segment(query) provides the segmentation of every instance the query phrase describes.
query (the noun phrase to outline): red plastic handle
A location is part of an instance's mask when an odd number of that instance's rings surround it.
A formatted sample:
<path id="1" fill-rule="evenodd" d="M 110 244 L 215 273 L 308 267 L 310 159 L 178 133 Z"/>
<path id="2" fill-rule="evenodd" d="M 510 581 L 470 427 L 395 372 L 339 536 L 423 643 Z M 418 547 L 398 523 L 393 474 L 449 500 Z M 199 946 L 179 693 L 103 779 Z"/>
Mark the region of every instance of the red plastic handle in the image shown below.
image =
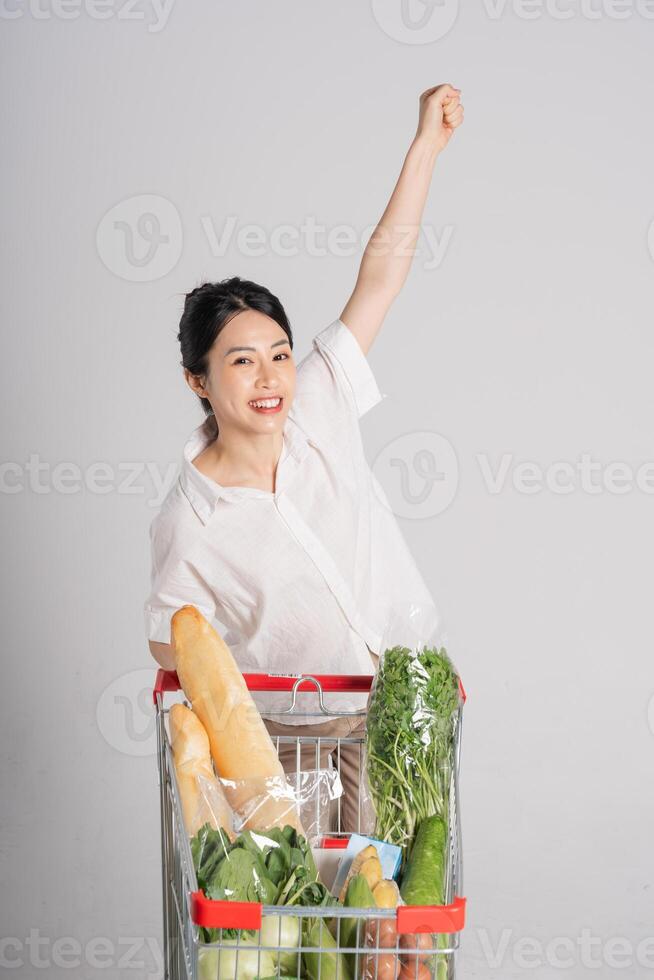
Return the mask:
<path id="1" fill-rule="evenodd" d="M 454 901 L 448 906 L 399 906 L 397 910 L 397 934 L 432 933 L 441 933 L 446 934 L 463 931 L 465 923 L 465 916 L 466 898 L 455 896 Z"/>
<path id="2" fill-rule="evenodd" d="M 219 901 L 207 899 L 200 890 L 191 894 L 191 918 L 195 924 L 208 928 L 260 929 L 262 920 L 262 907 L 261 903 L 247 902 Z"/>
<path id="3" fill-rule="evenodd" d="M 465 924 L 466 898 L 455 897 L 454 902 L 447 906 L 398 906 L 396 914 L 397 934 L 433 933 L 438 934 L 449 934 L 462 931 Z M 208 928 L 260 929 L 262 920 L 262 904 L 256 903 L 208 900 L 200 890 L 191 895 L 191 918 L 195 924 Z"/>
<path id="4" fill-rule="evenodd" d="M 162 695 L 167 692 L 175 692 L 181 689 L 176 671 L 167 671 L 161 668 L 157 670 L 153 692 L 153 699 L 156 706 L 157 694 Z"/>

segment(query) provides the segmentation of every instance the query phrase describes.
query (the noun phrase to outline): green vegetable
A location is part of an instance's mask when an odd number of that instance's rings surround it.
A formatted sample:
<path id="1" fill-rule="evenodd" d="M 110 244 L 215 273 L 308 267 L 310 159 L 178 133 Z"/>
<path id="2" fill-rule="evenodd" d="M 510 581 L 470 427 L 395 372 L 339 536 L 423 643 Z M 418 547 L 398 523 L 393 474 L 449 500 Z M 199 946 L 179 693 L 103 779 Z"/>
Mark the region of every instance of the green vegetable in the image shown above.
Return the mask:
<path id="1" fill-rule="evenodd" d="M 333 904 L 335 901 L 319 878 L 311 850 L 305 838 L 289 825 L 282 829 L 274 828 L 264 831 L 243 831 L 232 843 L 222 829 L 213 829 L 207 822 L 191 840 L 191 850 L 199 887 L 209 899 L 255 902 L 271 905 L 323 906 Z M 201 939 L 207 943 L 237 938 L 240 933 L 242 941 L 254 934 L 251 930 L 224 929 L 220 930 L 201 927 Z M 298 945 L 298 934 L 292 943 L 281 942 L 281 945 Z M 278 944 L 277 933 L 270 945 Z M 297 955 L 291 968 L 296 969 Z M 273 925 L 279 929 L 278 919 Z"/>
<path id="2" fill-rule="evenodd" d="M 364 908 L 368 909 L 376 907 L 376 902 L 367 880 L 362 874 L 357 874 L 350 880 L 347 890 L 344 903 L 345 907 L 355 908 L 359 909 Z M 340 948 L 346 948 L 363 947 L 366 921 L 360 917 L 352 917 L 350 918 L 342 918 L 340 922 Z M 352 952 L 343 954 L 350 970 L 354 976 L 357 953 Z"/>
<path id="3" fill-rule="evenodd" d="M 306 924 L 303 946 L 311 947 L 322 947 L 323 952 L 307 950 L 302 953 L 305 972 L 310 980 L 351 980 L 350 970 L 344 955 L 338 951 L 335 940 L 323 919 L 313 918 L 305 920 Z"/>
<path id="4" fill-rule="evenodd" d="M 445 649 L 423 648 L 414 652 L 407 647 L 397 646 L 385 651 L 380 661 L 369 703 L 366 738 L 367 774 L 376 815 L 374 836 L 402 847 L 404 867 L 420 821 L 435 814 L 448 817 L 450 779 L 454 763 L 453 752 L 460 699 L 458 677 Z"/>
<path id="5" fill-rule="evenodd" d="M 199 949 L 198 963 L 200 980 L 255 980 L 260 977 L 276 975 L 275 965 L 272 957 L 269 952 L 251 948 L 254 942 L 241 940 L 240 946 L 237 951 L 235 941 L 223 940 L 220 949 L 204 948 Z"/>
<path id="6" fill-rule="evenodd" d="M 301 920 L 299 916 L 279 915 L 264 915 L 262 919 L 262 924 L 260 932 L 260 946 L 273 948 L 268 951 L 272 956 L 275 967 L 279 963 L 282 974 L 292 974 L 299 966 L 299 955 L 297 951 L 300 945 L 301 927 Z M 291 947 L 288 949 L 282 949 L 278 952 L 274 947 Z"/>
<path id="7" fill-rule="evenodd" d="M 445 900 L 446 868 L 447 828 L 445 821 L 440 816 L 432 816 L 422 820 L 418 828 L 415 840 L 402 880 L 400 891 L 402 899 L 409 905 L 443 905 Z"/>
<path id="8" fill-rule="evenodd" d="M 418 827 L 417 833 L 403 877 L 400 890 L 401 896 L 407 905 L 444 905 L 445 899 L 448 835 L 446 821 L 437 815 L 423 819 Z M 447 976 L 446 955 L 436 956 L 436 980 Z M 439 933 L 436 943 L 437 947 L 446 948 L 448 944 L 447 936 Z"/>
<path id="9" fill-rule="evenodd" d="M 276 970 L 279 963 L 281 973 L 289 980 L 294 971 L 298 969 L 299 952 L 301 929 L 301 919 L 296 916 L 263 915 L 262 919 L 261 930 L 223 930 L 223 936 L 228 932 L 241 933 L 240 947 L 262 947 L 261 968 L 267 970 L 272 963 L 272 974 L 277 978 Z M 241 976 L 241 967 L 247 970 L 254 962 L 248 953 L 242 965 L 239 954 L 238 975 Z M 220 948 L 236 946 L 233 939 L 221 939 Z M 213 972 L 211 976 L 216 980 L 217 959 L 211 961 Z M 233 963 L 231 948 L 225 962 L 228 964 Z M 216 952 L 217 957 L 217 950 L 203 949 L 203 953 Z M 221 959 L 220 976 L 223 976 L 223 963 Z"/>

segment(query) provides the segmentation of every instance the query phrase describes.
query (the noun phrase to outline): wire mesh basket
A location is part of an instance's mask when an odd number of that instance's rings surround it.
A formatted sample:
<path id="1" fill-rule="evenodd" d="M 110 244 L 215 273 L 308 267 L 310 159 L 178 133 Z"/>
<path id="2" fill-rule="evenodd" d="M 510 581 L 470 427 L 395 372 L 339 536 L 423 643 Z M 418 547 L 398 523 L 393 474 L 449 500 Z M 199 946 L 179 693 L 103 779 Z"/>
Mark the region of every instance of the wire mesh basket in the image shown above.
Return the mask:
<path id="1" fill-rule="evenodd" d="M 158 670 L 153 694 L 156 711 L 161 820 L 164 952 L 165 980 L 281 980 L 292 977 L 313 980 L 454 980 L 459 942 L 465 919 L 465 898 L 461 897 L 463 888 L 458 780 L 461 747 L 462 705 L 458 708 L 448 810 L 448 836 L 445 905 L 415 906 L 401 904 L 396 908 L 347 908 L 340 906 L 294 907 L 208 899 L 199 889 L 179 795 L 167 723 L 166 695 L 181 690 L 176 673 Z M 370 691 L 373 676 L 315 675 L 290 676 L 245 674 L 249 691 L 289 691 L 291 708 L 279 716 L 295 712 L 297 693 L 318 690 L 321 714 L 331 716 L 323 701 L 323 692 Z M 279 754 L 281 746 L 293 747 L 298 772 L 313 758 L 318 769 L 327 741 L 337 769 L 345 752 L 357 758 L 360 773 L 364 763 L 362 735 L 331 738 L 286 735 L 271 737 Z M 320 837 L 313 851 L 322 880 L 329 885 L 330 870 L 348 843 L 350 832 L 343 831 L 340 798 L 327 833 Z"/>

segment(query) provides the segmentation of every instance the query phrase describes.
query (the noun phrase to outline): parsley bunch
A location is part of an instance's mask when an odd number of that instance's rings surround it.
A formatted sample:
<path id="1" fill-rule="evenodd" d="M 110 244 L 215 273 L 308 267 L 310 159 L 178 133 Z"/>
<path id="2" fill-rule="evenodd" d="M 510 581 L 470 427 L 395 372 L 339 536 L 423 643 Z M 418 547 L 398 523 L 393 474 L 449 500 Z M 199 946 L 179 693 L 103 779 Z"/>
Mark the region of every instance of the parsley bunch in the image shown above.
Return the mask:
<path id="1" fill-rule="evenodd" d="M 368 709 L 366 740 L 367 775 L 376 815 L 375 837 L 400 846 L 406 859 L 421 819 L 437 814 L 447 820 L 448 814 L 450 780 L 454 763 L 453 752 L 460 697 L 458 677 L 445 649 L 424 647 L 417 650 L 397 645 L 386 650 L 381 658 Z"/>

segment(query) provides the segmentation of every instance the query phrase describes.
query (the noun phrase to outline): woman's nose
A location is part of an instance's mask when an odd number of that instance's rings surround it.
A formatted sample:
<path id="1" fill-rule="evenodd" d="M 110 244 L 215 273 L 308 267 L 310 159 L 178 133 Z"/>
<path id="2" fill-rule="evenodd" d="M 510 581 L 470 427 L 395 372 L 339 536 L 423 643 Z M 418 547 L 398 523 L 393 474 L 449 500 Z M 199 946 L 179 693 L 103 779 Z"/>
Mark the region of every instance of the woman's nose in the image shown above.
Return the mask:
<path id="1" fill-rule="evenodd" d="M 259 377 L 258 383 L 260 386 L 273 389 L 279 388 L 279 381 L 275 372 L 265 372 Z"/>

